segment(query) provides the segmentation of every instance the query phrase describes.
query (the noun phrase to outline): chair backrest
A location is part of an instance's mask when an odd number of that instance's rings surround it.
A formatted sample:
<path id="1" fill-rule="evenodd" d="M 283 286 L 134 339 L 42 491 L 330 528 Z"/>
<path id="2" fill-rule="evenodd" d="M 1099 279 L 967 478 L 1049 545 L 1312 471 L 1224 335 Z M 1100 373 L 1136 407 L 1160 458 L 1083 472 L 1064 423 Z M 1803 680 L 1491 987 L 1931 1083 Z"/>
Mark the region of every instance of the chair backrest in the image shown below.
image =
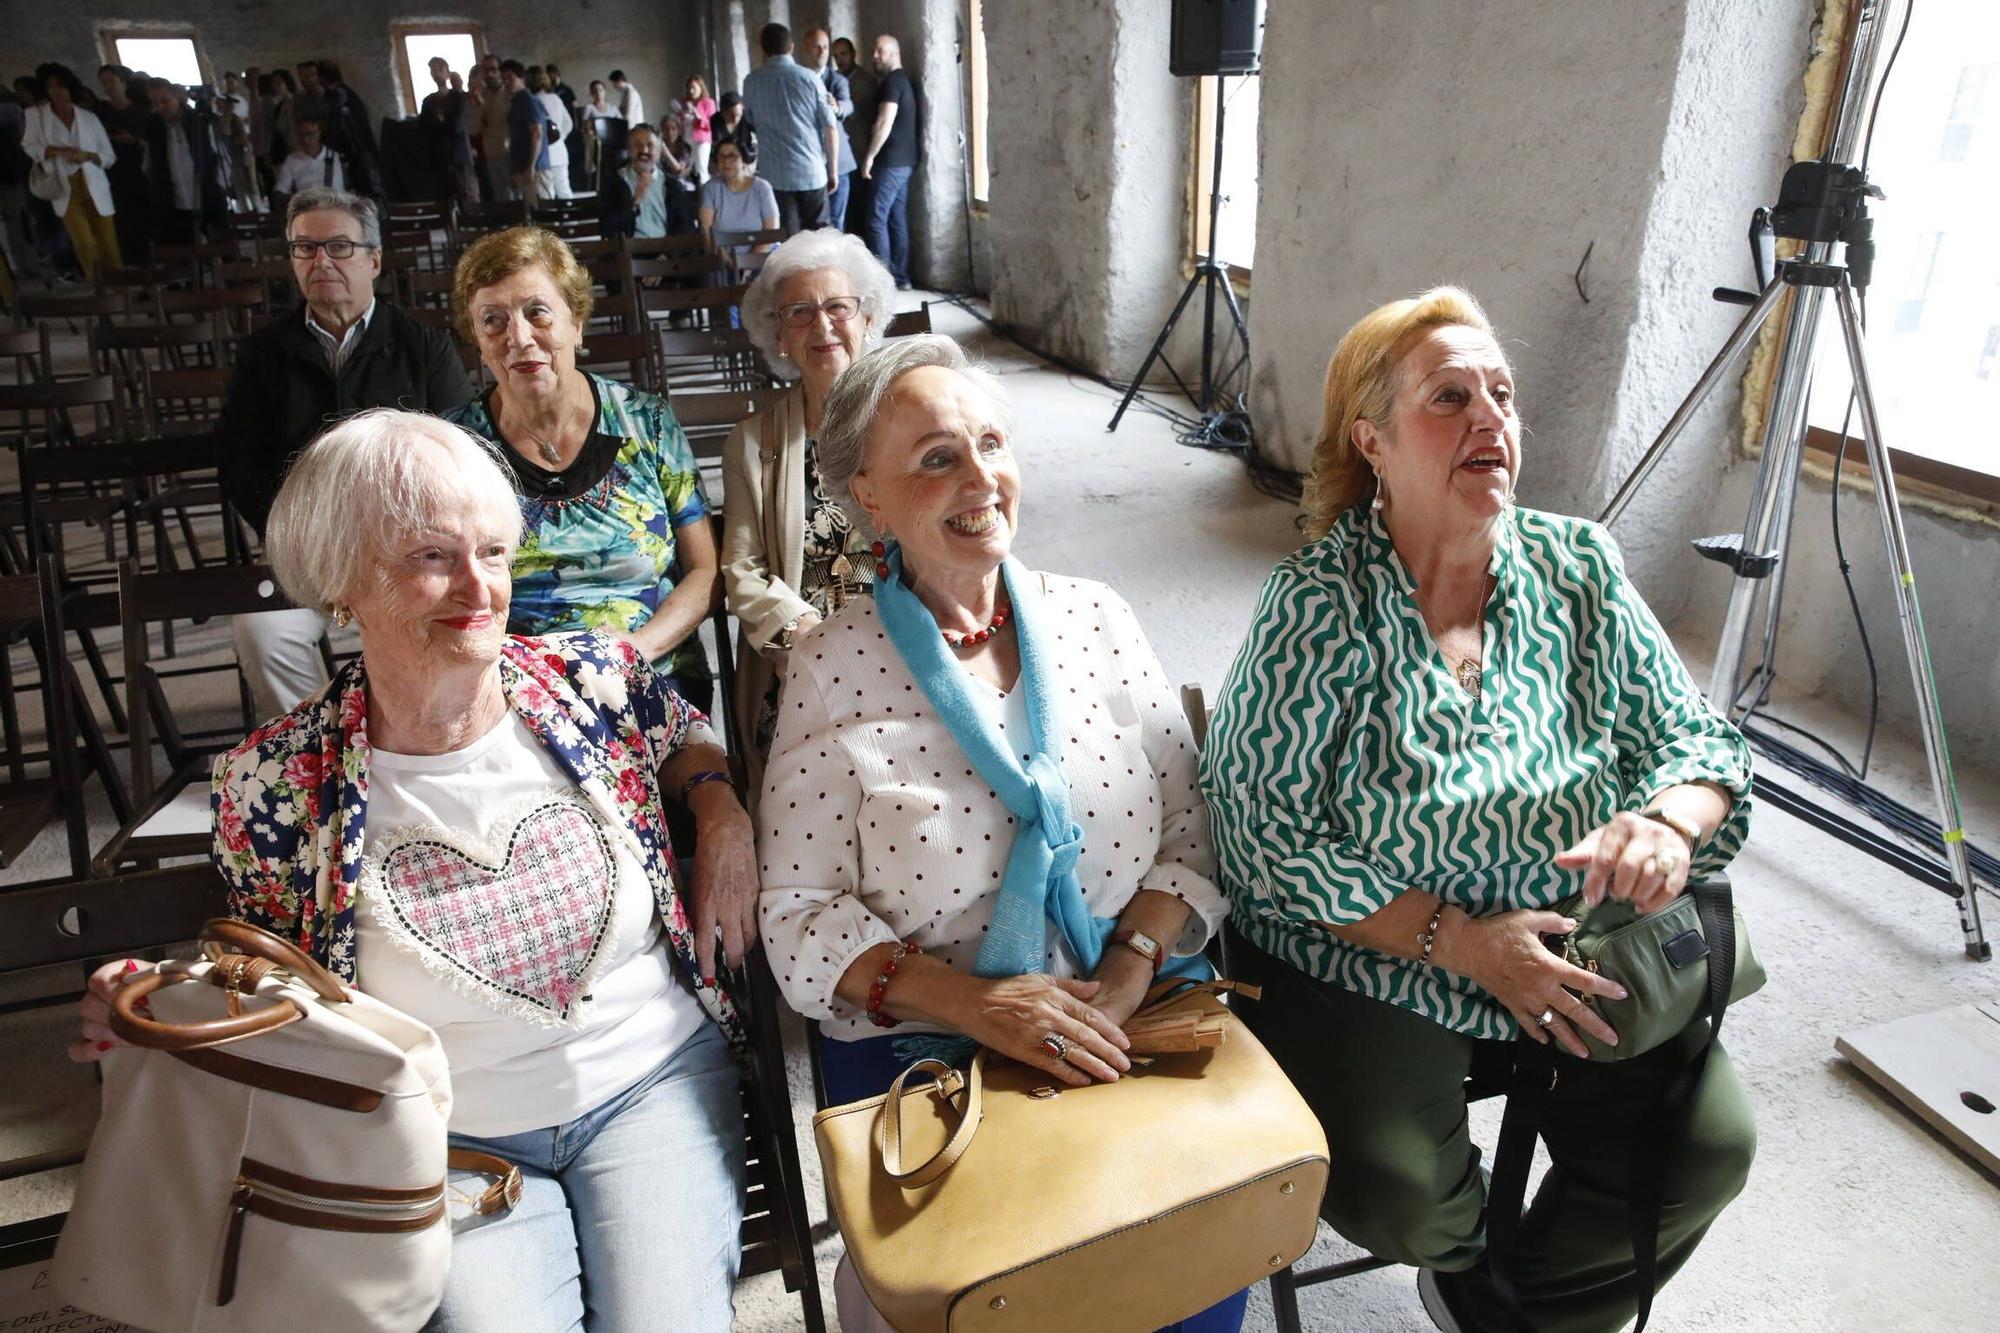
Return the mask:
<path id="1" fill-rule="evenodd" d="M 713 321 L 716 313 L 740 305 L 747 290 L 747 283 L 732 286 L 673 288 L 640 288 L 638 294 L 645 312 L 684 312 Z"/>
<path id="2" fill-rule="evenodd" d="M 155 434 L 180 434 L 211 429 L 221 415 L 233 372 L 220 367 L 198 367 L 157 370 L 147 366 L 143 371 L 144 393 L 148 428 Z"/>
<path id="3" fill-rule="evenodd" d="M 662 382 L 652 339 L 644 333 L 612 332 L 588 334 L 576 357 L 577 368 L 628 380 L 651 392 L 659 392 Z"/>
<path id="4" fill-rule="evenodd" d="M 142 804 L 154 790 L 152 771 L 153 726 L 157 723 L 169 757 L 178 763 L 188 749 L 150 658 L 149 627 L 167 621 L 237 615 L 292 607 L 266 565 L 210 565 L 194 570 L 144 572 L 135 559 L 120 562 L 118 599 L 125 668 L 131 790 Z"/>
<path id="5" fill-rule="evenodd" d="M 623 238 L 624 247 L 634 258 L 700 254 L 704 249 L 702 238 L 697 234 L 682 233 L 663 237 L 649 238 Z"/>
<path id="6" fill-rule="evenodd" d="M 130 302 L 123 292 L 89 293 L 19 293 L 14 304 L 21 319 L 31 321 L 89 321 L 106 322 L 129 313 Z"/>
<path id="7" fill-rule="evenodd" d="M 692 452 L 697 459 L 718 459 L 729 434 L 741 420 L 765 409 L 784 394 L 783 388 L 762 390 L 669 394 L 669 405 L 688 438 Z"/>
<path id="8" fill-rule="evenodd" d="M 142 872 L 70 881 L 0 893 L 0 975 L 41 967 L 87 962 L 193 940 L 208 919 L 228 915 L 227 884 L 211 861 Z"/>
<path id="9" fill-rule="evenodd" d="M 629 262 L 630 272 L 637 278 L 670 278 L 705 277 L 711 274 L 724 272 L 729 266 L 721 255 L 707 254 L 686 255 L 666 255 L 655 257 L 630 257 Z"/>
<path id="10" fill-rule="evenodd" d="M 918 310 L 898 312 L 891 317 L 884 331 L 884 338 L 892 338 L 933 333 L 929 302 L 925 302 Z"/>
<path id="11" fill-rule="evenodd" d="M 73 380 L 56 380 L 24 385 L 0 385 L 0 416 L 38 414 L 42 420 L 39 433 L 24 423 L 26 442 L 45 444 L 73 443 L 90 437 L 122 435 L 124 423 L 123 405 L 113 376 L 95 375 Z M 87 413 L 92 423 L 90 430 L 78 430 L 74 413 Z"/>

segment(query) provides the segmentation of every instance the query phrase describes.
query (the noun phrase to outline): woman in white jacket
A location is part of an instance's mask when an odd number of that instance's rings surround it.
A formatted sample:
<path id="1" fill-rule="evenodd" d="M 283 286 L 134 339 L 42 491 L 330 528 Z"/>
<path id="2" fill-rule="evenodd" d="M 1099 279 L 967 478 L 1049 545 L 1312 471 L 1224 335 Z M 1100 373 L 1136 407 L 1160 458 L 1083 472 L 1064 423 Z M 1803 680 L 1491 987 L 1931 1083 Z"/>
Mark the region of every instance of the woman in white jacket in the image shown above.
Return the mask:
<path id="1" fill-rule="evenodd" d="M 50 101 L 27 111 L 22 148 L 33 164 L 47 173 L 53 192 L 37 186 L 35 192 L 48 200 L 63 222 L 86 278 L 93 277 L 101 266 L 117 267 L 123 263 L 113 220 L 116 211 L 106 167 L 115 159 L 115 148 L 96 114 L 76 104 L 81 87 L 75 74 L 65 66 L 52 62 L 37 67 L 36 80 L 45 90 Z"/>
<path id="2" fill-rule="evenodd" d="M 568 140 L 575 125 L 570 109 L 553 89 L 553 83 L 544 66 L 534 66 L 529 69 L 529 88 L 546 113 L 550 124 L 548 148 L 550 187 L 546 192 L 547 197 L 562 199 L 573 198 L 573 192 L 570 180 Z"/>

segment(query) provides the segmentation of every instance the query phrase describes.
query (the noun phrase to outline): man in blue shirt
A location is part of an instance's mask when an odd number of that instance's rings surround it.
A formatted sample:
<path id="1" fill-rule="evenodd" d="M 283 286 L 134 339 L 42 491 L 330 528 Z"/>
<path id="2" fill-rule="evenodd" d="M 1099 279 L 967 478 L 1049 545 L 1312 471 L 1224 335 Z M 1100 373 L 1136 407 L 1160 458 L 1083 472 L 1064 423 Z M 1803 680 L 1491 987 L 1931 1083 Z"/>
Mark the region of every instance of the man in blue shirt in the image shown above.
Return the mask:
<path id="1" fill-rule="evenodd" d="M 830 60 L 831 38 L 827 28 L 819 27 L 808 31 L 801 45 L 800 52 L 803 64 L 818 73 L 842 130 L 838 138 L 838 165 L 836 171 L 836 185 L 829 195 L 826 224 L 837 230 L 844 229 L 853 173 L 858 165 L 845 127 L 855 108 L 848 78 L 834 67 Z"/>
<path id="2" fill-rule="evenodd" d="M 515 59 L 502 62 L 501 71 L 508 100 L 507 133 L 509 173 L 514 196 L 525 200 L 531 211 L 536 205 L 552 175 L 548 151 L 551 130 L 546 112 L 539 101 L 527 88 L 525 66 Z"/>
<path id="3" fill-rule="evenodd" d="M 759 139 L 758 176 L 772 187 L 779 204 L 781 226 L 787 235 L 823 225 L 829 194 L 838 189 L 838 122 L 818 75 L 797 63 L 792 56 L 793 41 L 787 26 L 771 22 L 762 29 L 760 40 L 765 56 L 764 65 L 744 78 L 742 92 L 748 121 L 755 125 Z"/>

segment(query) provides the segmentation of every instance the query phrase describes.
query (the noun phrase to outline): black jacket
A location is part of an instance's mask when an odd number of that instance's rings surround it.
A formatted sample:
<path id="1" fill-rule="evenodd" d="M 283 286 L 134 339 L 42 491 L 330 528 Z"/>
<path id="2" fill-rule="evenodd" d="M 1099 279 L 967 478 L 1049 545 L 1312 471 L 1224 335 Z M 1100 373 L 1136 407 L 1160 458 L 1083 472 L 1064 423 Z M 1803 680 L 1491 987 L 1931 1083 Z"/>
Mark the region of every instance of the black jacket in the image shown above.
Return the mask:
<path id="1" fill-rule="evenodd" d="M 183 105 L 178 121 L 171 124 L 156 113 L 148 116 L 145 136 L 147 148 L 146 167 L 149 202 L 156 219 L 176 212 L 167 137 L 171 131 L 186 135 L 198 197 L 197 213 L 207 222 L 220 222 L 227 217 L 227 189 L 230 168 L 214 131 L 212 118 L 198 106 Z"/>
<path id="2" fill-rule="evenodd" d="M 474 394 L 449 332 L 425 326 L 381 298 L 336 383 L 322 346 L 305 326 L 306 308 L 303 303 L 244 341 L 217 430 L 226 448 L 221 481 L 226 498 L 261 536 L 273 500 L 293 458 L 325 428 L 359 411 L 379 407 L 396 407 L 441 415 L 468 402 Z"/>

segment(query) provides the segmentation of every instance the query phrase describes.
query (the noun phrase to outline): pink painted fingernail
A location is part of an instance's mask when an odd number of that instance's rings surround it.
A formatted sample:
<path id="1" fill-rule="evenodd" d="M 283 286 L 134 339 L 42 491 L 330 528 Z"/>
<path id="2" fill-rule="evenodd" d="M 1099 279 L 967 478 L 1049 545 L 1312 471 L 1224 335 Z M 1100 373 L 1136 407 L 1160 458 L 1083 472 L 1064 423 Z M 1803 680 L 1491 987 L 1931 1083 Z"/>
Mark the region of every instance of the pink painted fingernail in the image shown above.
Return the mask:
<path id="1" fill-rule="evenodd" d="M 106 1052 L 112 1048 L 112 1043 L 108 1041 L 100 1041 L 96 1043 L 96 1050 L 101 1053 Z"/>
<path id="2" fill-rule="evenodd" d="M 135 959 L 127 959 L 125 963 L 124 972 L 128 974 L 135 972 L 139 969 L 139 962 Z"/>

